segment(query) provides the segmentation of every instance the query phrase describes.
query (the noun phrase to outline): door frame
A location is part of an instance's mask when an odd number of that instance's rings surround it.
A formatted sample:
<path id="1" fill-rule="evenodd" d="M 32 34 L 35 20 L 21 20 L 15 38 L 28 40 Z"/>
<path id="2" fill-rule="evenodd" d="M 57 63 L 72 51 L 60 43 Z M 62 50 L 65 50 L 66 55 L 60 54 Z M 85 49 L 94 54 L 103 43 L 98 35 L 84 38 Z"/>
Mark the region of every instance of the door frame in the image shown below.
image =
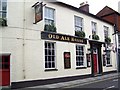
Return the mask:
<path id="1" fill-rule="evenodd" d="M 0 52 L 0 56 L 4 55 L 8 56 L 9 54 L 10 58 L 10 76 L 9 75 L 10 79 L 10 87 L 11 85 L 12 79 L 12 75 L 11 74 L 12 74 L 11 70 L 12 72 L 11 64 L 12 60 L 11 62 L 12 58 L 11 57 L 11 52 L 2 52 L 1 54 Z"/>
<path id="2" fill-rule="evenodd" d="M 102 58 L 102 49 L 101 51 L 102 47 L 101 49 L 102 45 L 103 43 L 104 45 L 104 43 L 97 41 L 89 40 L 91 53 L 91 74 L 94 76 L 96 76 L 94 72 L 94 66 L 93 53 L 94 48 L 98 49 L 97 50 L 98 61 L 98 65 L 99 71 L 98 69 L 99 73 L 97 74 L 102 74 L 103 72 Z"/>

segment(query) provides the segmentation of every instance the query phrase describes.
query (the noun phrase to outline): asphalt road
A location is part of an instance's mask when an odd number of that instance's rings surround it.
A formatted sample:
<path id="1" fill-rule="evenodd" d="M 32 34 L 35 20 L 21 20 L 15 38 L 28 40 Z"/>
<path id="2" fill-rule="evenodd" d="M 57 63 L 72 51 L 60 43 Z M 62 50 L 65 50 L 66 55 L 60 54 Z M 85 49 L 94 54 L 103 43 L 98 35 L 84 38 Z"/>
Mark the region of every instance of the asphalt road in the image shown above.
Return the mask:
<path id="1" fill-rule="evenodd" d="M 106 80 L 99 81 L 93 82 L 89 82 L 85 84 L 79 85 L 71 86 L 68 88 L 64 88 L 64 90 L 73 90 L 74 88 L 80 90 L 120 90 L 120 76 L 119 79 L 117 78 Z"/>

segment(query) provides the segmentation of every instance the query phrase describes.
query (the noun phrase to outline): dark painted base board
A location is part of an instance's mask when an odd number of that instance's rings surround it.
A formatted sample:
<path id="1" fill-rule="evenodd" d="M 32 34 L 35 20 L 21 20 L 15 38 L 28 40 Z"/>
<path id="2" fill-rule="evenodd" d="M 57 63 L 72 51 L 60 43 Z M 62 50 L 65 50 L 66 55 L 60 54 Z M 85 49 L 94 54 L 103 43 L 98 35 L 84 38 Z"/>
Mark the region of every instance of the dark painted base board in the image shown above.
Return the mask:
<path id="1" fill-rule="evenodd" d="M 31 81 L 17 82 L 12 82 L 11 85 L 12 90 L 13 89 L 22 88 L 35 86 L 44 85 L 51 84 L 55 83 L 64 82 L 75 80 L 86 78 L 92 77 L 95 75 L 89 74 L 85 75 L 75 76 L 69 77 L 57 78 L 42 80 L 35 80 Z M 111 73 L 115 73 L 117 71 L 111 71 L 109 72 L 105 72 L 101 74 L 103 75 Z"/>

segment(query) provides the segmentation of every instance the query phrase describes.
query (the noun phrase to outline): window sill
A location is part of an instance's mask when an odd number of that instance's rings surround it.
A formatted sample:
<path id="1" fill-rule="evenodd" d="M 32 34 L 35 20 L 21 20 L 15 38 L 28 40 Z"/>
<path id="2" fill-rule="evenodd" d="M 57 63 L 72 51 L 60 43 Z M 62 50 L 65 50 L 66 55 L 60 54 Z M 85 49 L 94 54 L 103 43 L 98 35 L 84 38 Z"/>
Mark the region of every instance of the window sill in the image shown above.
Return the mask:
<path id="1" fill-rule="evenodd" d="M 58 71 L 58 69 L 45 69 L 45 71 Z"/>
<path id="2" fill-rule="evenodd" d="M 76 69 L 86 69 L 88 67 L 76 67 Z"/>
<path id="3" fill-rule="evenodd" d="M 105 67 L 112 67 L 112 65 L 108 65 Z"/>

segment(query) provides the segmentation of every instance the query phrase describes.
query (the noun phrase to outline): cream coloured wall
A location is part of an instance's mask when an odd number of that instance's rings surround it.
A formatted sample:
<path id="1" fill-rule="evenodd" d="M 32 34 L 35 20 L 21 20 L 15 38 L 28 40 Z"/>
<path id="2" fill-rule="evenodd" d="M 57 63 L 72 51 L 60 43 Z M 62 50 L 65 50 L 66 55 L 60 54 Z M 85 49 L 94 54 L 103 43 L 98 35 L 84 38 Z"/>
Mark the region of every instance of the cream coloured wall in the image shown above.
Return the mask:
<path id="1" fill-rule="evenodd" d="M 76 53 L 75 48 L 76 43 L 72 43 L 56 41 L 49 41 L 52 42 L 56 42 L 56 64 L 58 71 L 43 71 L 45 70 L 44 61 L 44 42 L 49 40 L 42 40 L 41 37 L 41 31 L 44 31 L 44 20 L 36 24 L 32 24 L 34 23 L 34 10 L 31 6 L 38 0 L 32 0 L 28 2 L 8 2 L 8 16 L 7 14 L 8 22 L 8 26 L 0 30 L 1 35 L 0 39 L 2 39 L 2 51 L 5 52 L 11 52 L 12 62 L 11 61 L 12 67 L 12 76 L 12 82 L 16 82 L 21 81 L 30 80 L 45 79 L 62 77 L 73 76 L 89 74 L 91 74 L 91 68 L 81 69 L 76 69 L 76 62 L 75 58 Z M 44 2 L 45 5 L 46 3 L 46 7 L 50 7 L 55 9 L 55 20 L 57 29 L 57 33 L 63 34 L 70 35 L 74 36 L 74 29 L 75 31 L 74 24 L 74 15 L 82 17 L 84 20 L 84 30 L 86 34 L 86 38 L 89 38 L 90 35 L 92 35 L 91 26 L 91 21 L 93 21 L 97 23 L 97 32 L 100 37 L 100 41 L 104 42 L 104 37 L 103 32 L 104 34 L 103 27 L 104 25 L 109 27 L 110 31 L 110 37 L 113 38 L 113 36 L 112 35 L 113 29 L 112 25 L 109 24 L 99 20 L 93 18 L 78 12 L 71 10 L 67 8 L 50 3 Z M 67 51 L 72 53 L 71 54 L 71 69 L 64 69 L 64 62 L 63 53 Z M 116 70 L 115 63 L 115 55 L 116 54 L 112 53 L 112 67 L 103 67 L 103 71 L 105 72 L 107 71 Z M 89 43 L 85 46 L 85 54 L 88 52 L 86 48 L 90 48 Z M 85 67 L 86 65 L 86 54 L 85 56 Z M 113 39 L 112 38 L 112 43 L 113 41 Z M 15 8 L 17 9 L 12 9 Z"/>

